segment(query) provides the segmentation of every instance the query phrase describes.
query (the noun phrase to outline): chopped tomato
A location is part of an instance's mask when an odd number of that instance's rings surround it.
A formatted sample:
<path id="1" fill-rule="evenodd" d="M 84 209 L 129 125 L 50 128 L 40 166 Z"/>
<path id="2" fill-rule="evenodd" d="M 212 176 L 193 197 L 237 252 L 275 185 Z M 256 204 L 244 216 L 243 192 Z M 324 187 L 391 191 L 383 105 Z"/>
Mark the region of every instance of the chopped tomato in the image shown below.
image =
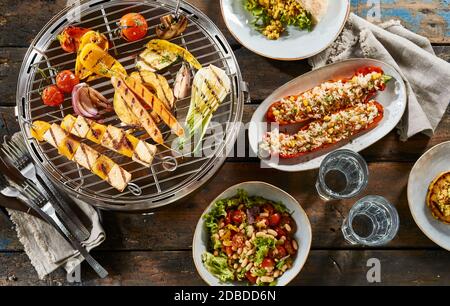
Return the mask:
<path id="1" fill-rule="evenodd" d="M 64 101 L 64 96 L 60 89 L 55 85 L 51 85 L 47 87 L 46 87 L 42 93 L 42 99 L 44 103 L 45 104 L 49 106 L 57 106 L 61 105 Z"/>
<path id="2" fill-rule="evenodd" d="M 264 268 L 273 268 L 275 266 L 275 262 L 274 261 L 272 258 L 266 257 L 262 262 L 261 266 Z"/>
<path id="3" fill-rule="evenodd" d="M 224 251 L 227 255 L 229 257 L 233 255 L 233 251 L 231 246 L 227 246 Z"/>
<path id="4" fill-rule="evenodd" d="M 262 207 L 263 211 L 267 212 L 267 214 L 268 212 L 270 216 L 271 215 L 273 214 L 275 210 L 273 206 L 271 204 L 267 203 L 268 204 L 264 204 Z"/>
<path id="5" fill-rule="evenodd" d="M 277 237 L 280 238 L 283 236 L 285 236 L 286 237 L 287 235 L 286 231 L 280 227 L 275 227 L 274 229 L 277 233 L 278 234 Z"/>
<path id="6" fill-rule="evenodd" d="M 245 219 L 246 215 L 243 211 L 239 210 L 235 210 L 231 212 L 231 219 L 234 224 L 241 224 Z"/>
<path id="7" fill-rule="evenodd" d="M 275 256 L 273 257 L 280 259 L 286 256 L 287 254 L 287 253 L 286 249 L 282 246 L 281 245 L 277 245 L 276 248 L 277 251 Z"/>
<path id="8" fill-rule="evenodd" d="M 130 13 L 123 16 L 120 21 L 120 26 L 122 37 L 128 41 L 136 41 L 140 39 L 144 38 L 147 33 L 148 29 L 148 25 L 146 19 L 142 15 L 135 13 Z"/>
<path id="9" fill-rule="evenodd" d="M 58 39 L 63 50 L 69 53 L 73 53 L 77 51 L 79 47 L 82 36 L 89 31 L 91 30 L 89 29 L 71 26 L 67 26 L 59 36 L 58 34 Z"/>
<path id="10" fill-rule="evenodd" d="M 296 250 L 293 248 L 292 241 L 289 239 L 287 239 L 284 244 L 284 247 L 289 254 L 290 255 L 294 255 L 296 254 Z"/>
<path id="11" fill-rule="evenodd" d="M 249 271 L 245 273 L 245 275 L 249 282 L 253 284 L 256 284 L 257 278 L 257 277 L 252 275 L 250 271 Z"/>
<path id="12" fill-rule="evenodd" d="M 281 215 L 279 213 L 276 213 L 272 214 L 269 218 L 269 222 L 270 226 L 276 226 L 280 223 L 281 219 Z"/>
<path id="13" fill-rule="evenodd" d="M 231 211 L 227 211 L 227 214 L 225 218 L 225 223 L 226 225 L 231 223 Z"/>
<path id="14" fill-rule="evenodd" d="M 357 74 L 361 74 L 365 75 L 369 74 L 373 72 L 381 73 L 382 74 L 384 73 L 381 67 L 371 66 L 366 66 L 368 67 L 359 68 L 356 73 Z"/>
<path id="15" fill-rule="evenodd" d="M 67 93 L 71 93 L 74 87 L 78 84 L 79 84 L 79 78 L 73 73 L 69 70 L 64 70 L 57 74 L 56 81 L 57 86 L 62 92 Z"/>
<path id="16" fill-rule="evenodd" d="M 232 246 L 236 248 L 237 249 L 243 247 L 245 244 L 246 239 L 245 235 L 241 233 L 238 233 L 234 235 L 232 239 Z"/>

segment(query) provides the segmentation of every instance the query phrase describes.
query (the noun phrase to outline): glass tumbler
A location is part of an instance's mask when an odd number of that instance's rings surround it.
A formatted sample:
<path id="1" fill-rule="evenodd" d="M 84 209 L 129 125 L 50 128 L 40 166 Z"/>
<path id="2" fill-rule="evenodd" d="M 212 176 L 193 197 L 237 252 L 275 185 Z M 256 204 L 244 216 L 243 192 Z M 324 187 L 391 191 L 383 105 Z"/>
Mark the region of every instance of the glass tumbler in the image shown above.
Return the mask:
<path id="1" fill-rule="evenodd" d="M 345 149 L 337 150 L 327 155 L 320 165 L 318 178 L 316 184 L 316 188 L 319 195 L 325 201 L 340 199 L 348 199 L 354 197 L 365 189 L 368 183 L 368 168 L 367 164 L 361 155 L 353 151 Z"/>
<path id="2" fill-rule="evenodd" d="M 397 211 L 394 206 L 383 197 L 379 196 L 371 195 L 358 200 L 351 209 L 349 215 L 344 221 L 341 229 L 345 238 L 349 243 L 368 246 L 377 246 L 384 245 L 391 241 L 397 234 L 399 227 L 399 217 Z"/>

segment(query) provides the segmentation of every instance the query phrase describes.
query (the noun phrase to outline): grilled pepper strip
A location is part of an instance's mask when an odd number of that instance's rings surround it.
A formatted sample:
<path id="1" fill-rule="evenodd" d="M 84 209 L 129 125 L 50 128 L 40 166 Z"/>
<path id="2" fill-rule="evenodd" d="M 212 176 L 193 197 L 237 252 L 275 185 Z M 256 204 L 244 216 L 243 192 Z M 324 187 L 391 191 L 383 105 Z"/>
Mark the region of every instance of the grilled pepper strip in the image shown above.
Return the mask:
<path id="1" fill-rule="evenodd" d="M 281 159 L 286 159 L 300 157 L 329 147 L 350 139 L 352 137 L 376 127 L 383 118 L 384 109 L 382 105 L 375 101 L 371 101 L 364 104 L 360 104 L 325 117 L 323 120 L 314 121 L 300 129 L 296 134 L 292 135 L 281 133 L 277 131 L 273 131 L 266 134 L 260 146 L 261 151 L 269 152 L 271 156 L 278 155 Z"/>
<path id="2" fill-rule="evenodd" d="M 67 132 L 81 138 L 85 138 L 89 139 L 95 143 L 103 146 L 118 153 L 131 158 L 135 161 L 147 167 L 150 167 L 157 150 L 155 146 L 137 138 L 132 135 L 127 133 L 121 129 L 110 125 L 106 126 L 81 116 L 75 117 L 71 115 L 67 115 L 63 120 L 61 127 Z"/>
<path id="3" fill-rule="evenodd" d="M 305 122 L 310 120 L 321 119 L 328 114 L 353 106 L 359 103 L 366 103 L 379 91 L 384 90 L 387 83 L 392 77 L 383 74 L 382 68 L 374 67 L 364 67 L 356 72 L 352 78 L 333 82 L 326 82 L 320 85 L 298 95 L 288 96 L 270 106 L 266 115 L 268 122 L 276 122 L 282 125 Z"/>
<path id="4" fill-rule="evenodd" d="M 61 128 L 57 123 L 53 123 L 43 135 L 43 139 L 54 147 L 57 148 L 59 153 L 87 169 L 107 182 L 116 189 L 121 192 L 125 189 L 131 179 L 131 174 L 122 168 L 109 158 L 101 154 L 87 145 L 76 140 L 70 137 L 68 133 Z M 37 126 L 42 127 L 47 125 L 44 124 L 39 124 L 39 122 L 35 122 Z"/>
<path id="5" fill-rule="evenodd" d="M 104 50 L 95 43 L 89 43 L 81 49 L 80 57 L 80 61 L 83 66 L 90 71 L 95 74 L 104 77 L 110 78 L 115 75 L 121 77 L 126 75 L 127 73 L 124 67 L 115 59 Z"/>
<path id="6" fill-rule="evenodd" d="M 111 81 L 115 89 L 117 94 L 119 94 L 125 103 L 129 110 L 131 112 L 139 119 L 142 126 L 147 132 L 153 140 L 159 144 L 163 144 L 164 140 L 162 135 L 156 124 L 150 115 L 133 92 L 133 91 L 128 88 L 124 80 L 116 77 L 112 77 Z"/>
<path id="7" fill-rule="evenodd" d="M 184 130 L 175 117 L 171 113 L 170 111 L 160 99 L 159 99 L 144 86 L 141 81 L 131 77 L 127 77 L 125 80 L 127 86 L 132 91 L 146 104 L 151 107 L 154 112 L 164 121 L 166 125 L 170 127 L 175 134 L 180 137 L 184 135 Z"/>
<path id="8" fill-rule="evenodd" d="M 106 37 L 102 34 L 98 32 L 92 31 L 88 31 L 90 32 L 85 33 L 81 38 L 76 60 L 75 71 L 76 76 L 81 80 L 83 80 L 91 76 L 92 72 L 83 66 L 81 59 L 81 55 L 80 57 L 82 51 L 89 43 L 93 43 L 97 45 L 106 52 L 109 48 L 109 43 Z M 88 79 L 91 80 L 95 78 L 95 76 Z"/>

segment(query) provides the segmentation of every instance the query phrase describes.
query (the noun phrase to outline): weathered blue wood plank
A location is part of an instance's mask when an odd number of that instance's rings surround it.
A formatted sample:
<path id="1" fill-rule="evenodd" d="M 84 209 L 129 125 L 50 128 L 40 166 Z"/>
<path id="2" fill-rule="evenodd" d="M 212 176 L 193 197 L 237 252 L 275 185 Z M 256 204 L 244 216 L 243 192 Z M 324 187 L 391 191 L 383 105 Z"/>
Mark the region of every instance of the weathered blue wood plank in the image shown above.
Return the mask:
<path id="1" fill-rule="evenodd" d="M 450 0 L 424 0 L 420 1 L 400 0 L 351 0 L 353 11 L 360 16 L 375 22 L 380 22 L 392 19 L 397 19 L 401 20 L 403 25 L 409 29 L 419 34 L 426 36 L 434 43 L 450 43 Z"/>

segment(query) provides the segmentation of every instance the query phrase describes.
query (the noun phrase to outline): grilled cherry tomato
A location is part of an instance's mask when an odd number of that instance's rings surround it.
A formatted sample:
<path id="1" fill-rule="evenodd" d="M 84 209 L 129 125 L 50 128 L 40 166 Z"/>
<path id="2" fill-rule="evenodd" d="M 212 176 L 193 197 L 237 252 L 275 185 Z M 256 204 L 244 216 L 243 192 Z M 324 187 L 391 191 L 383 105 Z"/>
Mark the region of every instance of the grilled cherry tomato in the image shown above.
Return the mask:
<path id="1" fill-rule="evenodd" d="M 120 21 L 120 25 L 121 33 L 122 37 L 128 41 L 134 41 L 138 40 L 142 38 L 147 34 L 148 28 L 147 22 L 145 18 L 141 15 L 136 13 L 130 13 L 123 16 Z"/>
<path id="2" fill-rule="evenodd" d="M 69 53 L 73 53 L 77 51 L 80 44 L 81 37 L 90 30 L 89 29 L 71 26 L 69 26 L 64 29 L 62 33 L 57 37 L 60 43 L 63 50 Z"/>
<path id="3" fill-rule="evenodd" d="M 256 284 L 257 280 L 257 277 L 252 275 L 250 271 L 247 271 L 245 274 L 246 277 L 250 283 L 255 284 Z"/>
<path id="4" fill-rule="evenodd" d="M 240 210 L 233 210 L 235 211 L 231 211 L 231 221 L 235 224 L 240 224 L 244 221 L 246 216 L 244 212 Z"/>
<path id="5" fill-rule="evenodd" d="M 49 106 L 57 106 L 61 105 L 64 101 L 64 95 L 59 88 L 55 85 L 51 85 L 47 87 L 46 87 L 42 93 L 42 99 L 44 103 L 45 104 Z"/>
<path id="6" fill-rule="evenodd" d="M 273 268 L 275 266 L 275 262 L 274 261 L 272 258 L 266 257 L 262 262 L 261 266 L 264 268 Z"/>
<path id="7" fill-rule="evenodd" d="M 272 214 L 269 218 L 269 225 L 272 226 L 276 226 L 280 223 L 281 219 L 281 215 L 279 213 L 276 213 Z"/>
<path id="8" fill-rule="evenodd" d="M 238 233 L 233 236 L 231 244 L 233 244 L 231 245 L 237 249 L 243 247 L 245 244 L 246 239 L 245 235 L 241 233 Z"/>
<path id="9" fill-rule="evenodd" d="M 73 73 L 69 70 L 65 70 L 57 74 L 56 81 L 57 86 L 62 92 L 67 93 L 71 93 L 74 87 L 78 84 L 79 84 L 79 78 Z"/>

